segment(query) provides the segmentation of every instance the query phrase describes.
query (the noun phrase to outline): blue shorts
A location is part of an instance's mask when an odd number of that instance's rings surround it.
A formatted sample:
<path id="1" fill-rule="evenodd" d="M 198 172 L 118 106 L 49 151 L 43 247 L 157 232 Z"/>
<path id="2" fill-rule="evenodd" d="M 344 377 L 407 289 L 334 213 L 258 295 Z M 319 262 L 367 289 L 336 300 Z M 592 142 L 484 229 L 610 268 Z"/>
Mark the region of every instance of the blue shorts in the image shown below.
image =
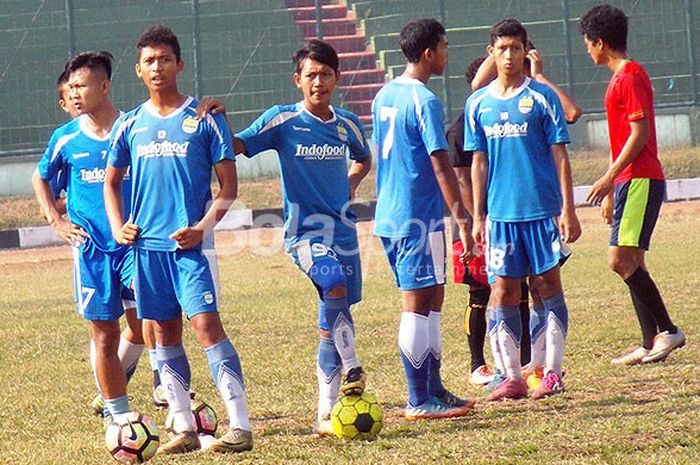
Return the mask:
<path id="1" fill-rule="evenodd" d="M 330 278 L 326 276 L 317 276 L 312 273 L 337 272 L 343 273 L 346 286 L 348 305 L 352 305 L 362 300 L 362 274 L 358 242 L 339 245 L 334 244 L 330 247 L 323 244 L 321 237 L 308 240 L 303 240 L 290 247 L 288 252 L 294 263 L 313 282 L 322 300 L 322 280 Z M 340 265 L 340 267 L 328 266 L 323 266 L 323 260 L 330 260 Z M 343 277 L 335 277 L 337 281 L 342 281 Z M 314 264 L 321 264 L 317 267 L 312 268 Z"/>
<path id="2" fill-rule="evenodd" d="M 214 249 L 192 250 L 162 251 L 145 250 L 136 248 L 135 253 L 135 274 L 134 278 L 137 306 L 139 318 L 153 320 L 164 321 L 179 318 L 183 310 L 189 319 L 200 313 L 217 311 L 218 289 L 218 267 Z"/>
<path id="3" fill-rule="evenodd" d="M 538 220 L 519 222 L 513 222 L 487 221 L 487 237 L 486 252 L 487 270 L 490 282 L 494 281 L 496 276 L 512 278 L 523 278 L 529 275 L 541 275 L 558 265 L 563 257 L 557 217 Z"/>
<path id="4" fill-rule="evenodd" d="M 444 231 L 436 231 L 423 235 L 419 235 L 400 238 L 393 238 L 381 237 L 382 244 L 397 285 L 402 290 L 406 291 L 440 285 L 445 283 L 446 267 L 446 251 Z"/>
<path id="5" fill-rule="evenodd" d="M 126 309 L 135 307 L 134 296 L 131 286 L 134 267 L 134 261 L 133 248 L 125 247 L 113 252 L 107 252 L 97 249 L 89 239 L 86 243 L 73 246 L 74 297 L 78 313 L 88 320 L 105 321 L 111 321 L 119 319 Z"/>

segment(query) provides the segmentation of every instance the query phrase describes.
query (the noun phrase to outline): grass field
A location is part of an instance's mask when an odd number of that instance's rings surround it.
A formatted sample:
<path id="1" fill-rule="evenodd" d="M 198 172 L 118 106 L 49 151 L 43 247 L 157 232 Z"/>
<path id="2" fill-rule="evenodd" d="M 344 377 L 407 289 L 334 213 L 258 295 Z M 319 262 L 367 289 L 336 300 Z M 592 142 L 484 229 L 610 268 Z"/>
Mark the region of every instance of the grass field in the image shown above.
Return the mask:
<path id="1" fill-rule="evenodd" d="M 0 230 L 31 226 L 44 225 L 45 222 L 40 213 L 36 200 L 31 196 L 15 196 L 13 197 L 0 197 Z M 282 207 L 282 202 L 280 186 L 278 179 L 269 178 L 256 180 L 241 180 L 239 188 L 239 206 L 254 209 Z M 661 151 L 660 156 L 668 179 L 700 177 L 700 147 L 687 148 Z M 572 171 L 575 185 L 591 185 L 606 171 L 608 163 L 608 153 L 599 151 L 580 151 L 571 154 Z M 375 199 L 376 170 L 374 168 L 360 186 L 357 193 L 358 199 Z"/>
<path id="2" fill-rule="evenodd" d="M 550 400 L 487 404 L 481 391 L 467 385 L 468 351 L 462 329 L 466 287 L 448 285 L 443 325 L 444 379 L 454 392 L 479 398 L 474 414 L 463 420 L 409 424 L 402 419 L 405 388 L 396 342 L 399 299 L 377 240 L 369 236 L 369 224 L 361 224 L 365 298 L 354 310 L 360 354 L 369 373 L 369 388 L 383 403 L 387 419 L 380 440 L 345 444 L 331 439 L 316 440 L 310 433 L 316 400 L 315 359 L 316 342 L 314 290 L 282 251 L 279 230 L 226 233 L 218 238 L 223 299 L 222 318 L 242 358 L 256 442 L 254 451 L 235 457 L 197 453 L 176 458 L 156 457 L 151 464 L 304 464 L 418 464 L 435 463 L 474 464 L 700 464 L 700 348 L 697 342 L 700 320 L 697 304 L 700 294 L 700 202 L 665 204 L 647 261 L 675 320 L 689 336 L 689 344 L 661 364 L 628 368 L 612 367 L 608 359 L 637 343 L 639 332 L 625 285 L 605 268 L 606 231 L 595 209 L 580 209 L 584 233 L 563 273 L 570 311 L 570 336 L 565 364 L 567 393 Z M 112 463 L 104 446 L 101 421 L 90 415 L 88 407 L 95 390 L 87 359 L 87 325 L 73 311 L 71 288 L 71 262 L 66 248 L 0 252 L 0 371 L 3 380 L 0 401 L 0 463 L 10 465 L 76 464 L 87 465 Z M 185 337 L 197 393 L 223 415 L 225 411 L 212 385 L 203 352 L 197 349 L 190 331 Z M 150 401 L 150 375 L 145 355 L 130 386 L 131 408 L 154 415 L 162 425 L 165 413 L 153 411 Z"/>

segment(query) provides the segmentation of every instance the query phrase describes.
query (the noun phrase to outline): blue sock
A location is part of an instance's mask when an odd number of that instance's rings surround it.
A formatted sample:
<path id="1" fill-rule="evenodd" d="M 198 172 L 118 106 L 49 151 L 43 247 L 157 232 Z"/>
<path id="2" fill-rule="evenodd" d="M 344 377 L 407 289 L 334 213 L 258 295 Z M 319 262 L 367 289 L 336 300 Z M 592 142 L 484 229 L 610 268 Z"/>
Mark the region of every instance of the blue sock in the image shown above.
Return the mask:
<path id="1" fill-rule="evenodd" d="M 514 379 L 521 379 L 520 351 L 520 344 L 523 328 L 519 305 L 508 306 L 502 305 L 496 305 L 497 331 L 501 355 L 507 376 Z"/>
<path id="2" fill-rule="evenodd" d="M 213 382 L 218 386 L 224 372 L 233 376 L 240 382 L 243 387 L 243 375 L 239 357 L 234 347 L 228 338 L 227 338 L 206 349 L 205 350 Z"/>
<path id="3" fill-rule="evenodd" d="M 128 397 L 126 395 L 111 399 L 104 399 L 104 403 L 105 409 L 113 418 L 117 415 L 123 414 L 129 412 L 129 404 Z"/>
<path id="4" fill-rule="evenodd" d="M 324 297 L 323 304 L 319 306 L 319 310 L 323 311 L 325 315 L 325 320 L 329 328 L 330 333 L 336 349 L 342 361 L 343 366 L 346 372 L 351 369 L 361 365 L 355 349 L 354 325 L 347 301 L 347 297 Z"/>
<path id="5" fill-rule="evenodd" d="M 333 342 L 332 339 L 324 337 L 320 337 L 317 355 L 317 365 L 327 382 L 340 372 L 342 366 L 342 362 Z"/>
<path id="6" fill-rule="evenodd" d="M 543 298 L 543 303 L 546 310 L 546 320 L 554 318 L 560 326 L 564 332 L 564 336 L 568 335 L 568 310 L 563 293 L 558 294 L 548 298 Z"/>
<path id="7" fill-rule="evenodd" d="M 418 407 L 429 399 L 429 371 L 430 365 L 428 361 L 429 343 L 428 317 L 415 313 L 403 311 L 401 317 L 399 332 L 399 347 L 408 387 L 408 401 L 410 406 Z"/>
<path id="8" fill-rule="evenodd" d="M 156 345 L 156 349 L 160 375 L 161 380 L 167 394 L 168 399 L 169 409 L 173 417 L 173 427 L 176 432 L 180 432 L 190 430 L 195 430 L 194 419 L 191 413 L 191 405 L 189 392 L 191 377 L 190 367 L 182 343 L 172 346 L 166 346 Z"/>
<path id="9" fill-rule="evenodd" d="M 157 359 L 156 350 L 154 349 L 149 349 L 149 360 L 151 368 L 154 372 L 158 370 L 158 363 Z"/>
<path id="10" fill-rule="evenodd" d="M 206 354 L 212 378 L 218 388 L 226 407 L 230 423 L 230 428 L 239 428 L 251 432 L 251 427 L 248 414 L 243 374 L 238 354 L 230 340 L 226 338 L 205 349 Z"/>
<path id="11" fill-rule="evenodd" d="M 429 332 L 429 346 L 430 348 L 427 361 L 429 364 L 429 393 L 431 396 L 440 397 L 444 394 L 446 390 L 442 382 L 440 373 L 441 365 L 441 355 L 442 351 L 440 326 L 441 312 L 431 311 L 428 318 Z"/>
<path id="12" fill-rule="evenodd" d="M 166 346 L 156 345 L 158 364 L 161 380 L 165 377 L 165 373 L 172 375 L 175 380 L 181 385 L 183 389 L 189 393 L 191 378 L 190 366 L 182 344 L 181 343 L 173 346 Z"/>

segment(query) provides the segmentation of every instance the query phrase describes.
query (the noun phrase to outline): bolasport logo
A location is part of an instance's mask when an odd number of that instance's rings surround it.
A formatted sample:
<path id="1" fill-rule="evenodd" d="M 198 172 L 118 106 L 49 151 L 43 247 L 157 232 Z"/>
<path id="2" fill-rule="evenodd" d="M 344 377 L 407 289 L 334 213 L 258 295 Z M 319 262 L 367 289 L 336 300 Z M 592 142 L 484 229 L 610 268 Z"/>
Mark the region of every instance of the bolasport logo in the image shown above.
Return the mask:
<path id="1" fill-rule="evenodd" d="M 147 144 L 137 144 L 136 149 L 138 158 L 172 157 L 186 157 L 189 144 L 189 141 L 180 143 L 176 142 L 171 142 L 166 140 L 161 142 L 152 141 Z"/>
<path id="2" fill-rule="evenodd" d="M 497 123 L 490 126 L 484 126 L 484 130 L 486 137 L 491 138 L 523 137 L 527 135 L 528 127 L 528 121 L 520 124 L 507 122 L 503 124 Z"/>
<path id="3" fill-rule="evenodd" d="M 345 145 L 334 145 L 326 144 L 320 145 L 316 144 L 308 145 L 297 144 L 295 156 L 297 157 L 310 158 L 314 158 L 320 160 L 345 158 Z"/>

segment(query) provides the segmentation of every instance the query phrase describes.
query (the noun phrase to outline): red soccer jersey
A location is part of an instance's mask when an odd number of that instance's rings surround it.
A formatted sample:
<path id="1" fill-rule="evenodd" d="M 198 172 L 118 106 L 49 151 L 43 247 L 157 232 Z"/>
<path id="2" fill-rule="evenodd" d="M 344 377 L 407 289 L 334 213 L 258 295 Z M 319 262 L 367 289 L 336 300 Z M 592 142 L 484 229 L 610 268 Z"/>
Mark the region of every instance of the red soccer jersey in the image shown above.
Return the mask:
<path id="1" fill-rule="evenodd" d="M 653 103 L 653 94 L 651 82 L 644 68 L 634 61 L 630 61 L 620 70 L 614 74 L 608 85 L 605 97 L 605 106 L 607 115 L 612 157 L 613 162 L 618 158 L 631 133 L 630 122 L 648 118 L 650 122 L 650 133 L 649 138 L 641 152 L 615 179 L 615 184 L 625 182 L 633 178 L 645 178 L 663 180 L 664 176 L 658 156 Z"/>

